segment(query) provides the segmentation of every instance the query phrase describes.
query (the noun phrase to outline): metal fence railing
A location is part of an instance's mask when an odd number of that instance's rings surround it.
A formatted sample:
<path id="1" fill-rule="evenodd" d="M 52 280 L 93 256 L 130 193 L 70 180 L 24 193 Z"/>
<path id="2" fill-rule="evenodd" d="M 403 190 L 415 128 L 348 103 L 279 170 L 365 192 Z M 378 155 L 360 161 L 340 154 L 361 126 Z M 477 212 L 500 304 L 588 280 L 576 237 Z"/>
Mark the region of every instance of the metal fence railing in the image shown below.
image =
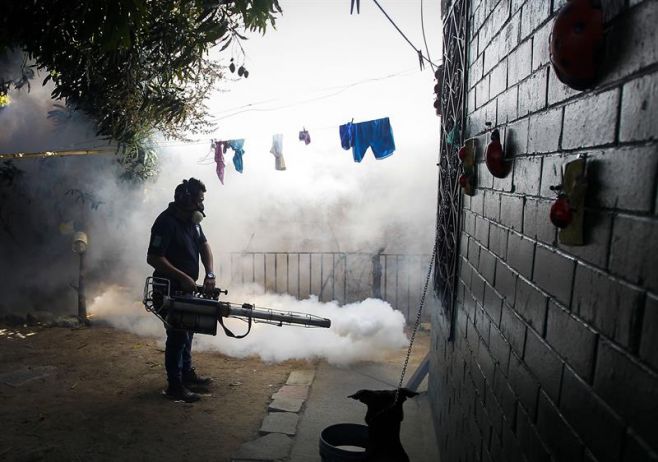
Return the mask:
<path id="1" fill-rule="evenodd" d="M 219 264 L 216 270 L 220 285 L 228 287 L 238 284 L 255 283 L 262 287 L 265 292 L 284 293 L 303 299 L 315 294 L 322 302 L 335 301 L 342 305 L 360 301 L 370 297 L 380 298 L 388 302 L 403 314 L 408 321 L 415 318 L 430 260 L 430 255 L 378 254 L 333 252 L 236 252 L 228 254 L 220 254 L 216 258 Z M 429 312 L 424 318 L 429 319 Z"/>

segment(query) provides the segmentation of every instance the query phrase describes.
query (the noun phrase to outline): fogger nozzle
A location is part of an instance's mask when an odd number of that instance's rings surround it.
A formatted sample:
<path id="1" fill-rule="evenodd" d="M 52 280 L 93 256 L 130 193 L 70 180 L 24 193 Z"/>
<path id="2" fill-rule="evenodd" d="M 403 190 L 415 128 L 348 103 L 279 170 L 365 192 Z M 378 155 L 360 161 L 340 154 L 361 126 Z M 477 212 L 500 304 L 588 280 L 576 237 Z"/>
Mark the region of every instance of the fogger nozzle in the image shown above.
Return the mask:
<path id="1" fill-rule="evenodd" d="M 279 325 L 288 324 L 302 325 L 306 327 L 318 327 L 329 328 L 331 325 L 331 320 L 327 318 L 323 318 L 305 313 L 289 311 L 277 311 L 272 309 L 262 308 L 257 308 L 249 304 L 244 304 L 240 306 L 234 304 L 230 304 L 230 312 L 229 316 L 236 317 L 249 317 L 260 320 Z"/>

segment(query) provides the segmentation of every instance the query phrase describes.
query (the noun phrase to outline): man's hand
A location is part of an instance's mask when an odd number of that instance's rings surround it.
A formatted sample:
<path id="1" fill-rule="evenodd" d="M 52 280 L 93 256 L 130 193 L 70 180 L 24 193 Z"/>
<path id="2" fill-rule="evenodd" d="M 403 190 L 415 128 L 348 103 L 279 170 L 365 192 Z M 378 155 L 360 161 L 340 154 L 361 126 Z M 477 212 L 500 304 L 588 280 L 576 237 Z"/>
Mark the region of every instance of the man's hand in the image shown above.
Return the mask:
<path id="1" fill-rule="evenodd" d="M 209 293 L 215 288 L 216 282 L 215 277 L 212 277 L 206 276 L 204 280 L 204 286 L 203 284 L 204 291 L 205 293 Z"/>
<path id="2" fill-rule="evenodd" d="M 181 284 L 181 289 L 185 292 L 194 292 L 196 289 L 196 281 L 195 281 L 190 277 L 186 275 L 183 276 L 185 277 L 180 280 Z"/>

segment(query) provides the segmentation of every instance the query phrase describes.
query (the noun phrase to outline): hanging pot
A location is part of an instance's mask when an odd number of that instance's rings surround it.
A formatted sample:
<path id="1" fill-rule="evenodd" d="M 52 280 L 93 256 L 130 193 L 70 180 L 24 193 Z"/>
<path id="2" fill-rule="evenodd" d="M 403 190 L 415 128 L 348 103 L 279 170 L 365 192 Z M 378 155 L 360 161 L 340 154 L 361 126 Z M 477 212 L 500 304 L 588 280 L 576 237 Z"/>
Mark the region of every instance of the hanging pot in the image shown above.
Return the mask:
<path id="1" fill-rule="evenodd" d="M 470 196 L 474 195 L 475 188 L 474 187 L 474 175 L 467 173 L 465 173 L 460 176 L 458 181 L 463 190 L 465 194 Z"/>
<path id="2" fill-rule="evenodd" d="M 458 152 L 458 156 L 460 160 L 463 164 L 465 168 L 469 168 L 474 166 L 475 162 L 473 147 L 468 145 L 465 145 L 460 148 Z"/>
<path id="3" fill-rule="evenodd" d="M 566 85 L 577 90 L 584 90 L 593 86 L 598 77 L 601 66 L 603 53 L 603 13 L 600 6 L 594 6 L 594 0 L 570 0 L 559 12 L 554 23 L 550 39 L 550 58 L 557 77 Z"/>
<path id="4" fill-rule="evenodd" d="M 573 218 L 572 208 L 567 195 L 563 193 L 561 193 L 551 207 L 550 212 L 550 220 L 555 226 L 562 229 L 567 227 L 572 222 Z"/>
<path id="5" fill-rule="evenodd" d="M 487 147 L 485 158 L 486 165 L 491 174 L 495 177 L 499 178 L 503 178 L 507 176 L 511 169 L 511 162 L 505 159 L 505 157 L 502 146 L 500 142 L 500 134 L 498 129 L 495 129 L 491 135 L 491 141 Z"/>
<path id="6" fill-rule="evenodd" d="M 461 187 L 466 195 L 472 196 L 475 194 L 476 182 L 475 155 L 475 148 L 476 138 L 471 138 L 466 140 L 464 145 L 458 150 L 458 156 L 461 162 L 461 168 L 463 169 L 463 173 L 458 180 Z"/>

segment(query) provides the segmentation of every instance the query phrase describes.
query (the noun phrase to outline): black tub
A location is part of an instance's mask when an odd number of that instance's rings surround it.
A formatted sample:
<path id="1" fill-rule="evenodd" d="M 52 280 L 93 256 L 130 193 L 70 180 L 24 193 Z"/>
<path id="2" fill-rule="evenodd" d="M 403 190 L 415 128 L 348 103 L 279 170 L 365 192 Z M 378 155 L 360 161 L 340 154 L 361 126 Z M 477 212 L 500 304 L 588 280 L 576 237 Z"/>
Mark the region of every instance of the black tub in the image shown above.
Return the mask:
<path id="1" fill-rule="evenodd" d="M 319 444 L 320 455 L 323 462 L 366 461 L 365 449 L 368 441 L 368 427 L 360 424 L 345 423 L 328 426 L 321 432 Z"/>

